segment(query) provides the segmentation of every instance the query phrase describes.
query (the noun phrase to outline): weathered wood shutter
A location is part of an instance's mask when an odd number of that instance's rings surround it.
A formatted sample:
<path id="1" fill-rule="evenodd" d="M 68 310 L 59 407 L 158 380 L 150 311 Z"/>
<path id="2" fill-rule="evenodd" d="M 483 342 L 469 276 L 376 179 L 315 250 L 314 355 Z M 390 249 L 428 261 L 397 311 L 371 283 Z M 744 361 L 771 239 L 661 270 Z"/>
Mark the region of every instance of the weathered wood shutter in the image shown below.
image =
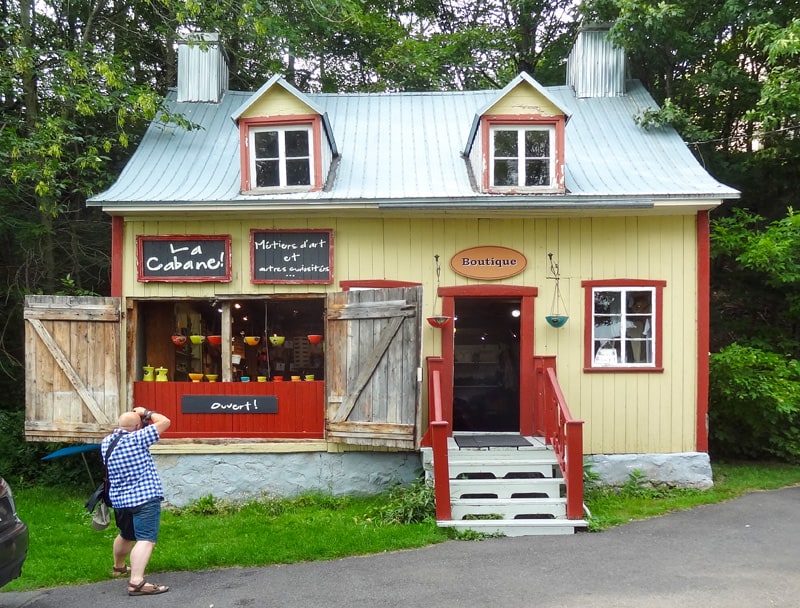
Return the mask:
<path id="1" fill-rule="evenodd" d="M 350 291 L 328 295 L 327 305 L 326 360 L 326 383 L 327 391 L 326 436 L 330 442 L 408 449 L 416 449 L 420 422 L 421 332 L 420 317 L 421 287 L 416 287 Z"/>
<path id="2" fill-rule="evenodd" d="M 118 298 L 71 296 L 26 296 L 24 313 L 26 344 L 26 408 L 25 431 L 26 439 L 34 441 L 97 442 L 116 426 L 120 408 L 119 382 L 120 340 L 120 302 Z"/>

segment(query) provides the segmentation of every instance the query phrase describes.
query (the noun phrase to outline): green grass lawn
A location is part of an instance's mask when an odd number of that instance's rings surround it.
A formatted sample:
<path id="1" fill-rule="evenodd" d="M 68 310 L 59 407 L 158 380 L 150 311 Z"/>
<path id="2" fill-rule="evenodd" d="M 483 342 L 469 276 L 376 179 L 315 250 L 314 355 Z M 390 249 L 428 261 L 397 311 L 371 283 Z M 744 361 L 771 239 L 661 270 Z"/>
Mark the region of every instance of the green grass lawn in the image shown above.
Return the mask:
<path id="1" fill-rule="evenodd" d="M 182 510 L 165 510 L 159 542 L 147 572 L 211 569 L 238 566 L 255 566 L 331 559 L 421 547 L 455 538 L 454 532 L 436 527 L 430 493 L 415 489 L 368 498 L 306 496 L 291 500 L 258 500 L 242 505 L 227 504 L 206 498 Z M 30 527 L 30 549 L 21 577 L 1 590 L 13 591 L 96 582 L 109 579 L 112 565 L 111 545 L 117 529 L 112 525 L 103 532 L 93 530 L 83 504 L 90 491 L 61 488 L 14 488 L 19 513 Z M 645 488 L 635 477 L 622 489 L 597 488 L 586 491 L 586 503 L 591 513 L 591 529 L 597 531 L 634 520 L 730 499 L 750 491 L 775 489 L 800 483 L 800 466 L 774 464 L 714 464 L 715 487 L 707 491 Z M 386 523 L 409 520 L 418 523 Z"/>
<path id="2" fill-rule="evenodd" d="M 449 539 L 448 531 L 437 528 L 434 522 L 399 525 L 377 525 L 368 517 L 387 500 L 386 496 L 367 498 L 333 498 L 321 496 L 307 496 L 292 500 L 258 500 L 242 505 L 227 504 L 205 499 L 183 510 L 165 509 L 158 543 L 147 572 L 210 569 L 237 566 L 253 566 L 321 560 L 427 546 Z M 111 546 L 117 531 L 113 523 L 103 532 L 95 531 L 91 526 L 91 518 L 83 506 L 89 492 L 63 488 L 14 489 L 18 512 L 30 529 L 29 553 L 20 578 L 3 587 L 2 591 L 27 590 L 44 587 L 71 585 L 108 580 L 112 565 Z"/>

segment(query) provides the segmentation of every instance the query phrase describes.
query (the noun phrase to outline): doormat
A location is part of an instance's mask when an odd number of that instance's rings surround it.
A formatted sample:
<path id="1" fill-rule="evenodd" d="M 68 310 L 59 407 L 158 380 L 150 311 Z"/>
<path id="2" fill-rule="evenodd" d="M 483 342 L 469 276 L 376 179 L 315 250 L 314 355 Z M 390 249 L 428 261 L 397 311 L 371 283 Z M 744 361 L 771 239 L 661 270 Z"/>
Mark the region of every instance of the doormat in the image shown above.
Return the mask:
<path id="1" fill-rule="evenodd" d="M 523 447 L 532 445 L 529 441 L 520 435 L 511 435 L 488 434 L 484 435 L 472 435 L 464 436 L 455 434 L 454 438 L 459 448 L 479 448 L 502 447 Z"/>

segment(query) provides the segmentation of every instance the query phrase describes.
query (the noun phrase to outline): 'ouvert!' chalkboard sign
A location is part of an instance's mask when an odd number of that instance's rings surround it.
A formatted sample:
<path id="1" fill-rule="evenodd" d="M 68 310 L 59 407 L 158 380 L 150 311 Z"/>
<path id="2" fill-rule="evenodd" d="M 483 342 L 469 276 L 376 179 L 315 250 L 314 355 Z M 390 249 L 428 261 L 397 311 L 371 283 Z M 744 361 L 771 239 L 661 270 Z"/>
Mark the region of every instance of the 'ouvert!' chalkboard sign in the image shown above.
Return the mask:
<path id="1" fill-rule="evenodd" d="M 208 413 L 231 414 L 276 414 L 278 403 L 276 395 L 183 395 L 181 401 L 181 411 L 185 414 L 204 414 Z"/>
<path id="2" fill-rule="evenodd" d="M 332 230 L 255 230 L 251 230 L 251 259 L 252 279 L 253 283 L 333 283 L 332 267 L 333 263 Z"/>
<path id="3" fill-rule="evenodd" d="M 231 263 L 230 259 L 231 241 L 230 235 L 191 235 L 141 236 L 137 236 L 137 254 L 138 280 L 142 282 L 153 281 L 188 282 L 227 282 L 231 280 Z"/>

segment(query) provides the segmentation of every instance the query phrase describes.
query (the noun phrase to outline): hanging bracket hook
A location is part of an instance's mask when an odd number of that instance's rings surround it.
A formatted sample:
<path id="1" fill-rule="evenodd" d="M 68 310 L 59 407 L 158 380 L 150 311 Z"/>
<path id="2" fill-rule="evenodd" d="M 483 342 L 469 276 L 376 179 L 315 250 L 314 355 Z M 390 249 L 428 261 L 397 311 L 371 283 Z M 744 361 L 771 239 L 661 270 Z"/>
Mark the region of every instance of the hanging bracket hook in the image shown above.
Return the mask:
<path id="1" fill-rule="evenodd" d="M 550 270 L 553 275 L 552 277 L 546 277 L 549 279 L 553 279 L 557 281 L 560 279 L 559 268 L 558 263 L 554 262 L 552 253 L 547 253 L 550 263 Z"/>

